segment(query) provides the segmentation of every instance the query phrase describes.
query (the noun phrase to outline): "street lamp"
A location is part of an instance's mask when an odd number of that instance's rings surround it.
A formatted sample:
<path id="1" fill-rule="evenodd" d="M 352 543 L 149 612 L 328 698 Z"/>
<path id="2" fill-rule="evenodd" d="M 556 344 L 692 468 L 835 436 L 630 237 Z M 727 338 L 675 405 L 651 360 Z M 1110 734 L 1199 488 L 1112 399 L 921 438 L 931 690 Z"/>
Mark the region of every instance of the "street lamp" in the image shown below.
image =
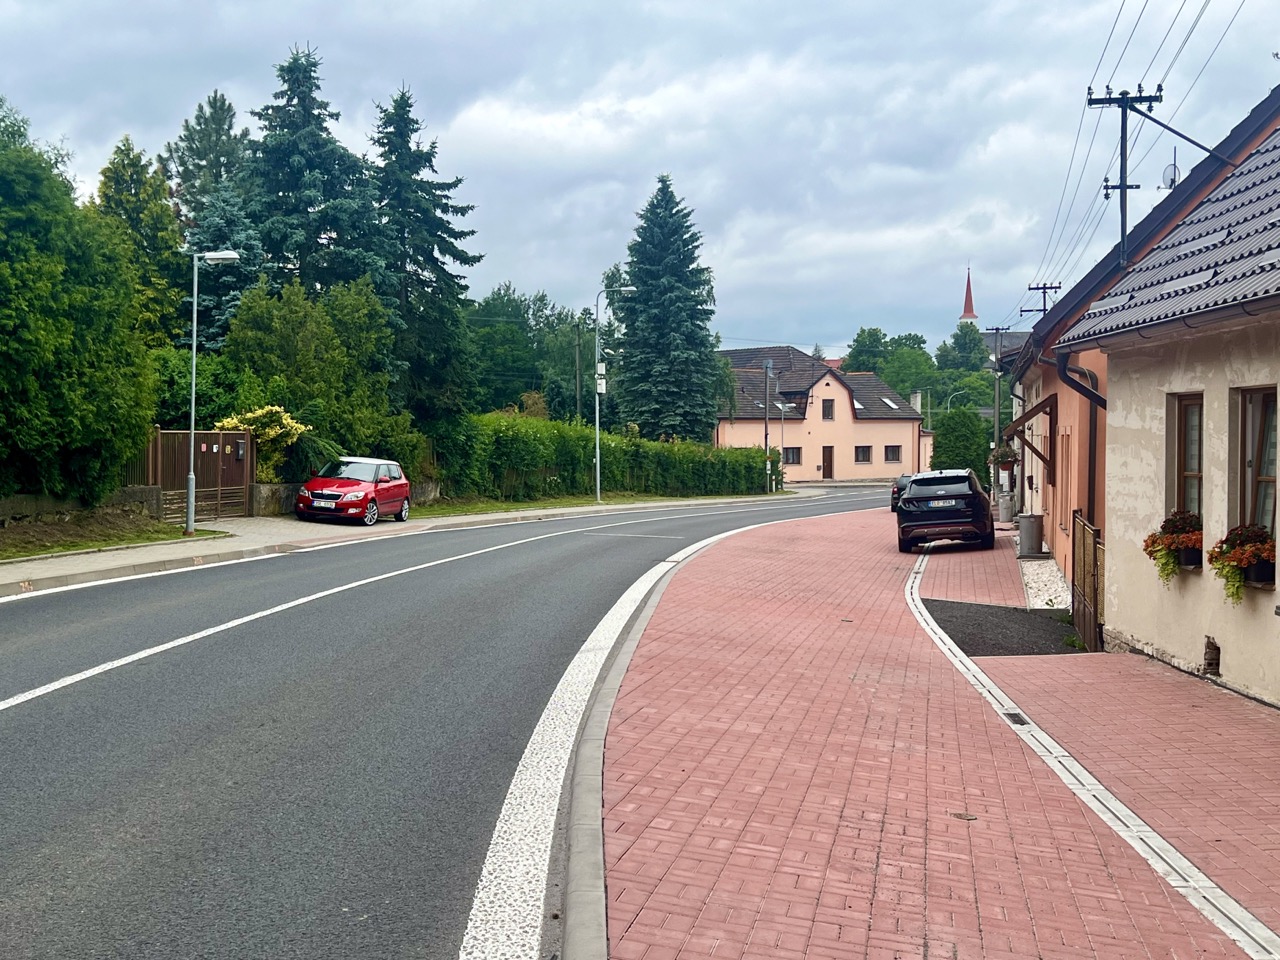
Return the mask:
<path id="1" fill-rule="evenodd" d="M 947 397 L 946 404 L 946 409 L 948 413 L 950 410 L 951 401 L 954 397 L 968 392 L 968 388 L 956 392 Z"/>
<path id="2" fill-rule="evenodd" d="M 200 261 L 211 263 L 237 262 L 240 258 L 239 253 L 233 250 L 225 250 L 193 254 L 193 282 L 192 305 L 190 418 L 189 441 L 189 470 L 187 478 L 186 523 L 183 536 L 195 535 L 195 485 L 194 462 L 195 434 L 196 369 L 198 306 L 198 273 Z"/>
<path id="3" fill-rule="evenodd" d="M 605 366 L 600 344 L 600 297 L 608 292 L 629 293 L 636 293 L 636 287 L 624 286 L 605 288 L 598 292 L 595 302 L 595 348 L 594 352 L 596 365 L 595 414 L 595 490 L 597 503 L 602 503 L 601 486 L 600 419 L 600 395 L 605 392 L 606 385 L 604 377 Z"/>
<path id="4" fill-rule="evenodd" d="M 783 402 L 775 401 L 775 406 L 777 406 L 781 413 L 780 422 L 780 448 L 781 454 L 779 474 L 780 489 L 784 489 L 785 485 L 785 420 L 788 410 L 795 410 L 796 404 L 791 402 Z"/>

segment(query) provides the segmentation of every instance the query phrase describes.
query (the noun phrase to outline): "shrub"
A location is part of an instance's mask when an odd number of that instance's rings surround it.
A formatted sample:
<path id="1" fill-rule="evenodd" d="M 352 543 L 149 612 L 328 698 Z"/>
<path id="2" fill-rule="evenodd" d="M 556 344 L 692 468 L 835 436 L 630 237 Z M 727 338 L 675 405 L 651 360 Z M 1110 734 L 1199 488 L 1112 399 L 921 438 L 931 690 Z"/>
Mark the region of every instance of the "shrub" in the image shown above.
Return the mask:
<path id="1" fill-rule="evenodd" d="M 526 501 L 549 495 L 583 495 L 594 491 L 594 432 L 592 427 L 507 413 L 495 413 L 478 416 L 467 416 L 437 425 L 433 437 L 439 457 L 443 492 L 449 496 L 483 496 Z M 669 496 L 728 495 L 762 492 L 764 472 L 763 452 L 757 448 L 721 448 L 680 440 L 664 442 L 642 440 L 633 433 L 623 435 L 601 434 L 601 489 Z"/>
<path id="2" fill-rule="evenodd" d="M 287 450 L 302 434 L 312 428 L 294 419 L 280 406 L 267 406 L 245 413 L 225 418 L 216 422 L 215 427 L 220 430 L 251 430 L 256 444 L 256 480 L 260 483 L 281 483 L 280 471 L 285 461 Z"/>

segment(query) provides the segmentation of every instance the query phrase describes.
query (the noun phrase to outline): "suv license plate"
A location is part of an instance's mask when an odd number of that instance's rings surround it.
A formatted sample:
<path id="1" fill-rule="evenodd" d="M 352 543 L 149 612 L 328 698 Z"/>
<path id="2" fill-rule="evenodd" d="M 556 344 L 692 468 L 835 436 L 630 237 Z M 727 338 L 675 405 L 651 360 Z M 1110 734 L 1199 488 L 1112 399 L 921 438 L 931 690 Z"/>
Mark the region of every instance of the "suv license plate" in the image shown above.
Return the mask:
<path id="1" fill-rule="evenodd" d="M 927 503 L 930 508 L 951 507 L 956 505 L 956 499 L 941 499 L 939 500 L 932 500 Z"/>

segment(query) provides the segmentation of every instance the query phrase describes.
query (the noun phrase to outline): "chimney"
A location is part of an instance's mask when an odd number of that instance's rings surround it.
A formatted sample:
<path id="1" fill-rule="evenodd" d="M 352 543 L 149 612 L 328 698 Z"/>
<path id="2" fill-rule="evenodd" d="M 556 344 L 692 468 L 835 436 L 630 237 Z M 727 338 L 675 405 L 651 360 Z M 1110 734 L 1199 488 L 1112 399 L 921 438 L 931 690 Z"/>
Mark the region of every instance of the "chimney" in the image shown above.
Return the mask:
<path id="1" fill-rule="evenodd" d="M 911 392 L 910 402 L 910 406 L 918 413 L 922 412 L 922 394 L 919 390 Z"/>

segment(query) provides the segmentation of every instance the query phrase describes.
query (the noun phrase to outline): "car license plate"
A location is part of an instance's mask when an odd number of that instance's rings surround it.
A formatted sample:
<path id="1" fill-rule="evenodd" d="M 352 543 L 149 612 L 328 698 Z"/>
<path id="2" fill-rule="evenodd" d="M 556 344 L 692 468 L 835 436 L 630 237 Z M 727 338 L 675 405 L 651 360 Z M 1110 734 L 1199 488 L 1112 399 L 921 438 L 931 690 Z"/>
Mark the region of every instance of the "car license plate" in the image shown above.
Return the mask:
<path id="1" fill-rule="evenodd" d="M 332 509 L 335 505 L 333 502 L 316 500 L 312 502 L 313 507 Z"/>
<path id="2" fill-rule="evenodd" d="M 932 500 L 927 503 L 930 508 L 951 507 L 956 505 L 956 499 L 941 499 L 939 500 Z"/>

